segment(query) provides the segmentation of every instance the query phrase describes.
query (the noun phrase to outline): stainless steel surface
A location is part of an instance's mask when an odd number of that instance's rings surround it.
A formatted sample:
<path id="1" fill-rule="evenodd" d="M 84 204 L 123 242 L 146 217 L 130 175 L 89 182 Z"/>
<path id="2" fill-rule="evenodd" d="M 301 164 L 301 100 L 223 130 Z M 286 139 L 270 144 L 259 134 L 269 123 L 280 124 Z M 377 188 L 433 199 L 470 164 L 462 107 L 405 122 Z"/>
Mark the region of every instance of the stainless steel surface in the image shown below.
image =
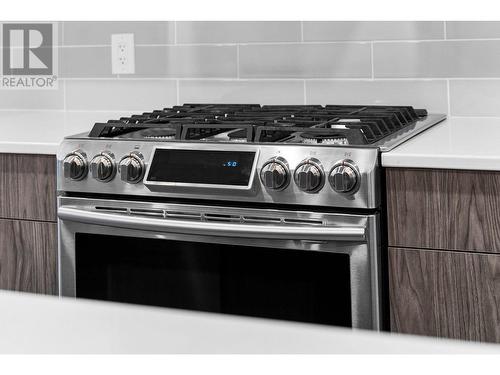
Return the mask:
<path id="1" fill-rule="evenodd" d="M 137 152 L 132 152 L 128 155 L 123 157 L 119 164 L 119 171 L 121 180 L 128 183 L 137 183 L 141 181 L 144 175 L 145 171 L 144 157 L 141 153 Z"/>
<path id="2" fill-rule="evenodd" d="M 333 167 L 328 176 L 329 182 L 332 187 L 336 192 L 343 193 L 354 193 L 355 188 L 359 187 L 359 172 L 356 165 L 352 161 L 348 160 L 343 160 Z"/>
<path id="3" fill-rule="evenodd" d="M 311 193 L 319 190 L 323 187 L 324 183 L 324 171 L 320 161 L 315 158 L 309 158 L 302 161 L 296 169 L 294 175 L 294 179 L 296 184 L 300 190 Z"/>
<path id="4" fill-rule="evenodd" d="M 116 165 L 114 155 L 110 152 L 103 151 L 98 155 L 95 156 L 90 163 L 90 171 L 93 178 L 101 182 L 106 182 L 111 181 L 114 177 L 116 173 Z"/>
<path id="5" fill-rule="evenodd" d="M 65 178 L 73 180 L 78 181 L 86 177 L 88 170 L 88 164 L 86 154 L 78 150 L 72 152 L 65 157 L 63 161 L 63 174 Z"/>
<path id="6" fill-rule="evenodd" d="M 76 149 L 82 149 L 89 155 L 97 155 L 104 151 L 113 153 L 118 160 L 134 151 L 143 154 L 146 166 L 149 168 L 156 145 L 161 144 L 161 148 L 178 149 L 192 149 L 238 151 L 254 151 L 258 154 L 255 159 L 253 173 L 250 177 L 249 187 L 238 188 L 233 186 L 211 186 L 155 183 L 147 179 L 148 171 L 143 180 L 135 184 L 126 183 L 119 178 L 115 178 L 106 183 L 102 183 L 88 176 L 80 181 L 75 181 L 65 178 L 62 174 L 58 174 L 58 190 L 62 192 L 107 194 L 114 195 L 147 196 L 177 198 L 205 199 L 226 201 L 250 202 L 312 206 L 355 208 L 377 208 L 380 204 L 380 192 L 377 188 L 379 179 L 379 171 L 378 150 L 374 148 L 351 148 L 308 145 L 276 144 L 239 144 L 225 143 L 215 144 L 188 142 L 168 142 L 162 143 L 146 141 L 121 140 L 113 142 L 108 139 L 74 139 L 70 137 L 64 141 L 58 154 L 59 172 L 62 168 L 62 159 L 69 153 Z M 340 194 L 334 191 L 328 183 L 313 193 L 305 192 L 299 189 L 295 183 L 290 183 L 280 191 L 266 188 L 260 177 L 262 167 L 271 159 L 280 157 L 287 161 L 291 177 L 298 166 L 304 159 L 316 158 L 327 172 L 341 160 L 351 159 L 358 165 L 361 181 L 359 188 L 353 195 Z"/>
<path id="7" fill-rule="evenodd" d="M 243 223 L 242 224 L 210 222 L 171 219 L 167 217 L 147 217 L 141 216 L 138 221 L 138 216 L 133 213 L 105 213 L 82 209 L 66 207 L 60 207 L 58 213 L 59 218 L 63 220 L 77 221 L 84 223 L 101 225 L 113 227 L 134 229 L 150 231 L 161 231 L 167 233 L 182 233 L 187 234 L 195 232 L 201 235 L 208 235 L 234 237 L 241 237 L 268 239 L 311 240 L 361 241 L 365 239 L 365 227 L 361 226 L 345 227 L 338 227 L 279 225 L 263 225 Z"/>
<path id="8" fill-rule="evenodd" d="M 260 174 L 261 180 L 264 187 L 269 189 L 276 190 L 280 190 L 286 187 L 290 181 L 290 174 L 288 164 L 285 159 L 280 157 L 276 157 L 271 159 L 264 164 L 261 169 Z"/>
<path id="9" fill-rule="evenodd" d="M 141 238 L 169 239 L 184 241 L 299 250 L 348 254 L 350 258 L 350 276 L 352 323 L 354 328 L 380 329 L 380 312 L 379 295 L 380 291 L 379 268 L 380 262 L 379 215 L 355 215 L 264 209 L 250 209 L 238 207 L 204 206 L 79 198 L 59 197 L 59 254 L 60 294 L 64 296 L 75 296 L 75 233 L 88 233 Z M 310 238 L 309 231 L 317 231 L 323 238 Z M 305 236 L 288 233 L 292 228 Z M 186 229 L 186 222 L 190 222 L 190 230 Z M 228 221 L 221 224 L 221 218 Z"/>
<path id="10" fill-rule="evenodd" d="M 387 152 L 393 149 L 399 145 L 436 124 L 441 122 L 446 119 L 446 114 L 428 114 L 426 117 L 418 121 L 413 125 L 404 128 L 383 139 L 378 142 L 372 144 L 373 147 L 378 147 L 381 152 Z"/>

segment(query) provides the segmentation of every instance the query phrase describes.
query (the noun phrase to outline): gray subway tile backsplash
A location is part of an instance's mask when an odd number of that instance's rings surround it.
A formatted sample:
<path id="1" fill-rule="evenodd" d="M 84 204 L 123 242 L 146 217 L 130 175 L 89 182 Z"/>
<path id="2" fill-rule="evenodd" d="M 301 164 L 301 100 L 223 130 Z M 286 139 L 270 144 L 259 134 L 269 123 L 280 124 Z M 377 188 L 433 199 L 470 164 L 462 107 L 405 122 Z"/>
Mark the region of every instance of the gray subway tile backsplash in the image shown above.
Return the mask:
<path id="1" fill-rule="evenodd" d="M 176 91 L 176 84 L 175 80 L 121 80 L 71 80 L 66 82 L 66 109 L 71 110 L 92 110 L 115 111 L 149 111 L 153 109 L 159 109 L 169 106 L 175 105 L 177 100 Z"/>
<path id="2" fill-rule="evenodd" d="M 370 43 L 326 43 L 324 44 L 278 44 L 256 45 L 241 45 L 239 52 L 239 72 L 241 78 L 364 78 L 371 77 Z"/>
<path id="3" fill-rule="evenodd" d="M 135 46 L 135 59 L 136 73 L 132 75 L 125 75 L 134 77 L 163 78 L 237 78 L 237 65 L 236 46 Z M 111 47 L 107 46 L 99 47 L 62 47 L 60 54 L 60 75 L 64 78 L 113 78 L 111 67 Z"/>
<path id="4" fill-rule="evenodd" d="M 165 47 L 161 46 L 136 46 L 135 51 L 135 74 L 131 75 L 123 75 L 124 77 L 131 76 L 136 77 L 159 78 L 166 77 L 167 73 L 167 52 Z"/>
<path id="5" fill-rule="evenodd" d="M 133 76 L 142 77 L 195 78 L 236 78 L 237 74 L 237 58 L 236 46 L 215 46 L 212 45 L 208 46 L 140 46 L 136 47 L 136 74 Z"/>
<path id="6" fill-rule="evenodd" d="M 500 80 L 450 80 L 450 109 L 451 115 L 458 116 L 500 116 Z"/>
<path id="7" fill-rule="evenodd" d="M 500 116 L 500 22 L 456 21 L 306 21 L 184 22 L 59 22 L 59 73 L 59 90 L 0 90 L 0 110 L 68 109 L 72 111 L 142 111 L 190 101 L 247 102 L 274 104 L 328 103 L 407 104 L 425 108 L 433 112 L 448 112 L 457 116 Z M 112 33 L 134 33 L 136 74 L 116 76 L 111 71 L 111 37 Z"/>
<path id="8" fill-rule="evenodd" d="M 444 39 L 444 22 L 440 21 L 334 21 L 310 21 L 304 23 L 303 29 L 304 37 L 304 41 L 352 41 L 363 40 L 367 41 L 380 40 L 413 40 Z"/>
<path id="9" fill-rule="evenodd" d="M 500 77 L 500 40 L 496 41 L 450 41 L 428 42 L 388 43 L 381 42 L 374 44 L 374 68 L 375 78 L 437 78 L 456 77 L 460 78 L 471 77 Z"/>
<path id="10" fill-rule="evenodd" d="M 376 80 L 356 81 L 330 80 L 324 81 L 320 80 L 306 81 L 306 94 L 307 104 L 327 104 L 331 103 L 340 104 L 394 105 L 410 105 L 416 108 L 425 108 L 432 112 L 443 113 L 447 113 L 447 85 L 445 80 Z"/>
<path id="11" fill-rule="evenodd" d="M 0 109 L 4 110 L 5 109 L 26 110 L 39 109 L 59 110 L 64 109 L 64 82 L 58 82 L 58 89 L 4 89 L 0 90 Z"/>
<path id="12" fill-rule="evenodd" d="M 447 21 L 446 23 L 447 39 L 481 39 L 500 38 L 500 21 Z"/>
<path id="13" fill-rule="evenodd" d="M 204 80 L 202 81 L 192 80 L 183 81 L 182 79 L 179 83 L 179 103 L 194 102 L 200 102 L 239 103 L 243 102 L 250 103 L 277 104 L 304 104 L 304 97 L 303 82 L 296 80 L 289 81 L 285 80 L 233 80 L 229 81 L 211 80 Z"/>
<path id="14" fill-rule="evenodd" d="M 174 43 L 174 22 L 155 21 L 145 22 L 109 21 L 99 22 L 81 21 L 75 21 L 71 22 L 66 22 L 62 23 L 64 28 L 64 37 L 63 44 L 67 46 L 94 45 L 111 45 L 111 34 L 134 33 L 134 41 L 136 45 L 153 44 L 169 44 Z"/>
<path id="15" fill-rule="evenodd" d="M 239 22 L 235 21 L 204 21 L 198 22 L 182 21 L 177 23 L 176 29 L 177 43 L 240 43 L 263 42 L 297 42 L 301 41 L 301 24 L 297 21 L 243 21 Z"/>
<path id="16" fill-rule="evenodd" d="M 66 47 L 59 48 L 59 76 L 63 78 L 108 78 L 112 77 L 111 60 L 111 51 L 110 47 L 80 47 L 76 48 Z"/>
<path id="17" fill-rule="evenodd" d="M 165 51 L 166 55 L 166 77 L 179 78 L 236 78 L 237 74 L 237 46 L 211 46 L 184 46 L 166 47 Z"/>

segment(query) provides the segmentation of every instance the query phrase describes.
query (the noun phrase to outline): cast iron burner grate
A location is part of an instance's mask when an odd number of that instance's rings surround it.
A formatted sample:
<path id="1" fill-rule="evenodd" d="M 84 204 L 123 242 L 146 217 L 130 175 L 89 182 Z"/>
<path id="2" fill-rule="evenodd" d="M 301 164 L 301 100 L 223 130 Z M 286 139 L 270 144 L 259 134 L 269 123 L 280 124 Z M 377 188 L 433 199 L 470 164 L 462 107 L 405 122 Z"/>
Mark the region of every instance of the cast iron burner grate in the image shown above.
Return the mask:
<path id="1" fill-rule="evenodd" d="M 364 145 L 374 143 L 414 123 L 427 115 L 427 111 L 409 106 L 315 105 L 283 105 L 233 104 L 185 104 L 181 106 L 176 106 L 110 121 L 106 123 L 96 123 L 90 133 L 89 137 L 152 139 L 160 141 L 181 140 L 204 141 L 269 142 L 310 143 L 344 145 Z"/>

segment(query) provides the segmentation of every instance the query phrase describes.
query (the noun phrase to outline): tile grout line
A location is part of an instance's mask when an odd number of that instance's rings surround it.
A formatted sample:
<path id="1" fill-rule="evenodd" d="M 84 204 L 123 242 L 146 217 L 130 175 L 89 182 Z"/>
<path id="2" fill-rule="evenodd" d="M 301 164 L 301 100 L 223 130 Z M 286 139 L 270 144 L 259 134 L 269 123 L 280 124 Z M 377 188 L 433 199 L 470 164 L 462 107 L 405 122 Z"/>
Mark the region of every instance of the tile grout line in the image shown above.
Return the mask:
<path id="1" fill-rule="evenodd" d="M 450 82 L 447 78 L 446 83 L 447 81 L 447 106 L 448 116 L 451 116 L 451 106 L 450 89 Z"/>
<path id="2" fill-rule="evenodd" d="M 447 30 L 446 21 L 443 21 L 443 28 L 444 36 L 444 40 L 447 40 Z"/>

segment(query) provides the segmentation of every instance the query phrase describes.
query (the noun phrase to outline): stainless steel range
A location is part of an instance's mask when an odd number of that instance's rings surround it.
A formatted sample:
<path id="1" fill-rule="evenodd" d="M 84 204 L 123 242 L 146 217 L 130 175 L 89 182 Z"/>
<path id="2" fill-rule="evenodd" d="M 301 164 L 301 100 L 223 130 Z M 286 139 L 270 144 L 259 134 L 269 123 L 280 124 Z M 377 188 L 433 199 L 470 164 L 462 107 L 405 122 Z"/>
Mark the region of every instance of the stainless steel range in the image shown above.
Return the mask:
<path id="1" fill-rule="evenodd" d="M 96 124 L 90 132 L 65 138 L 58 154 L 58 199 L 61 295 L 176 308 L 361 328 L 381 329 L 383 320 L 384 222 L 383 178 L 379 155 L 446 118 L 408 107 L 366 106 L 278 106 L 206 104 L 186 104 L 179 106 Z"/>

